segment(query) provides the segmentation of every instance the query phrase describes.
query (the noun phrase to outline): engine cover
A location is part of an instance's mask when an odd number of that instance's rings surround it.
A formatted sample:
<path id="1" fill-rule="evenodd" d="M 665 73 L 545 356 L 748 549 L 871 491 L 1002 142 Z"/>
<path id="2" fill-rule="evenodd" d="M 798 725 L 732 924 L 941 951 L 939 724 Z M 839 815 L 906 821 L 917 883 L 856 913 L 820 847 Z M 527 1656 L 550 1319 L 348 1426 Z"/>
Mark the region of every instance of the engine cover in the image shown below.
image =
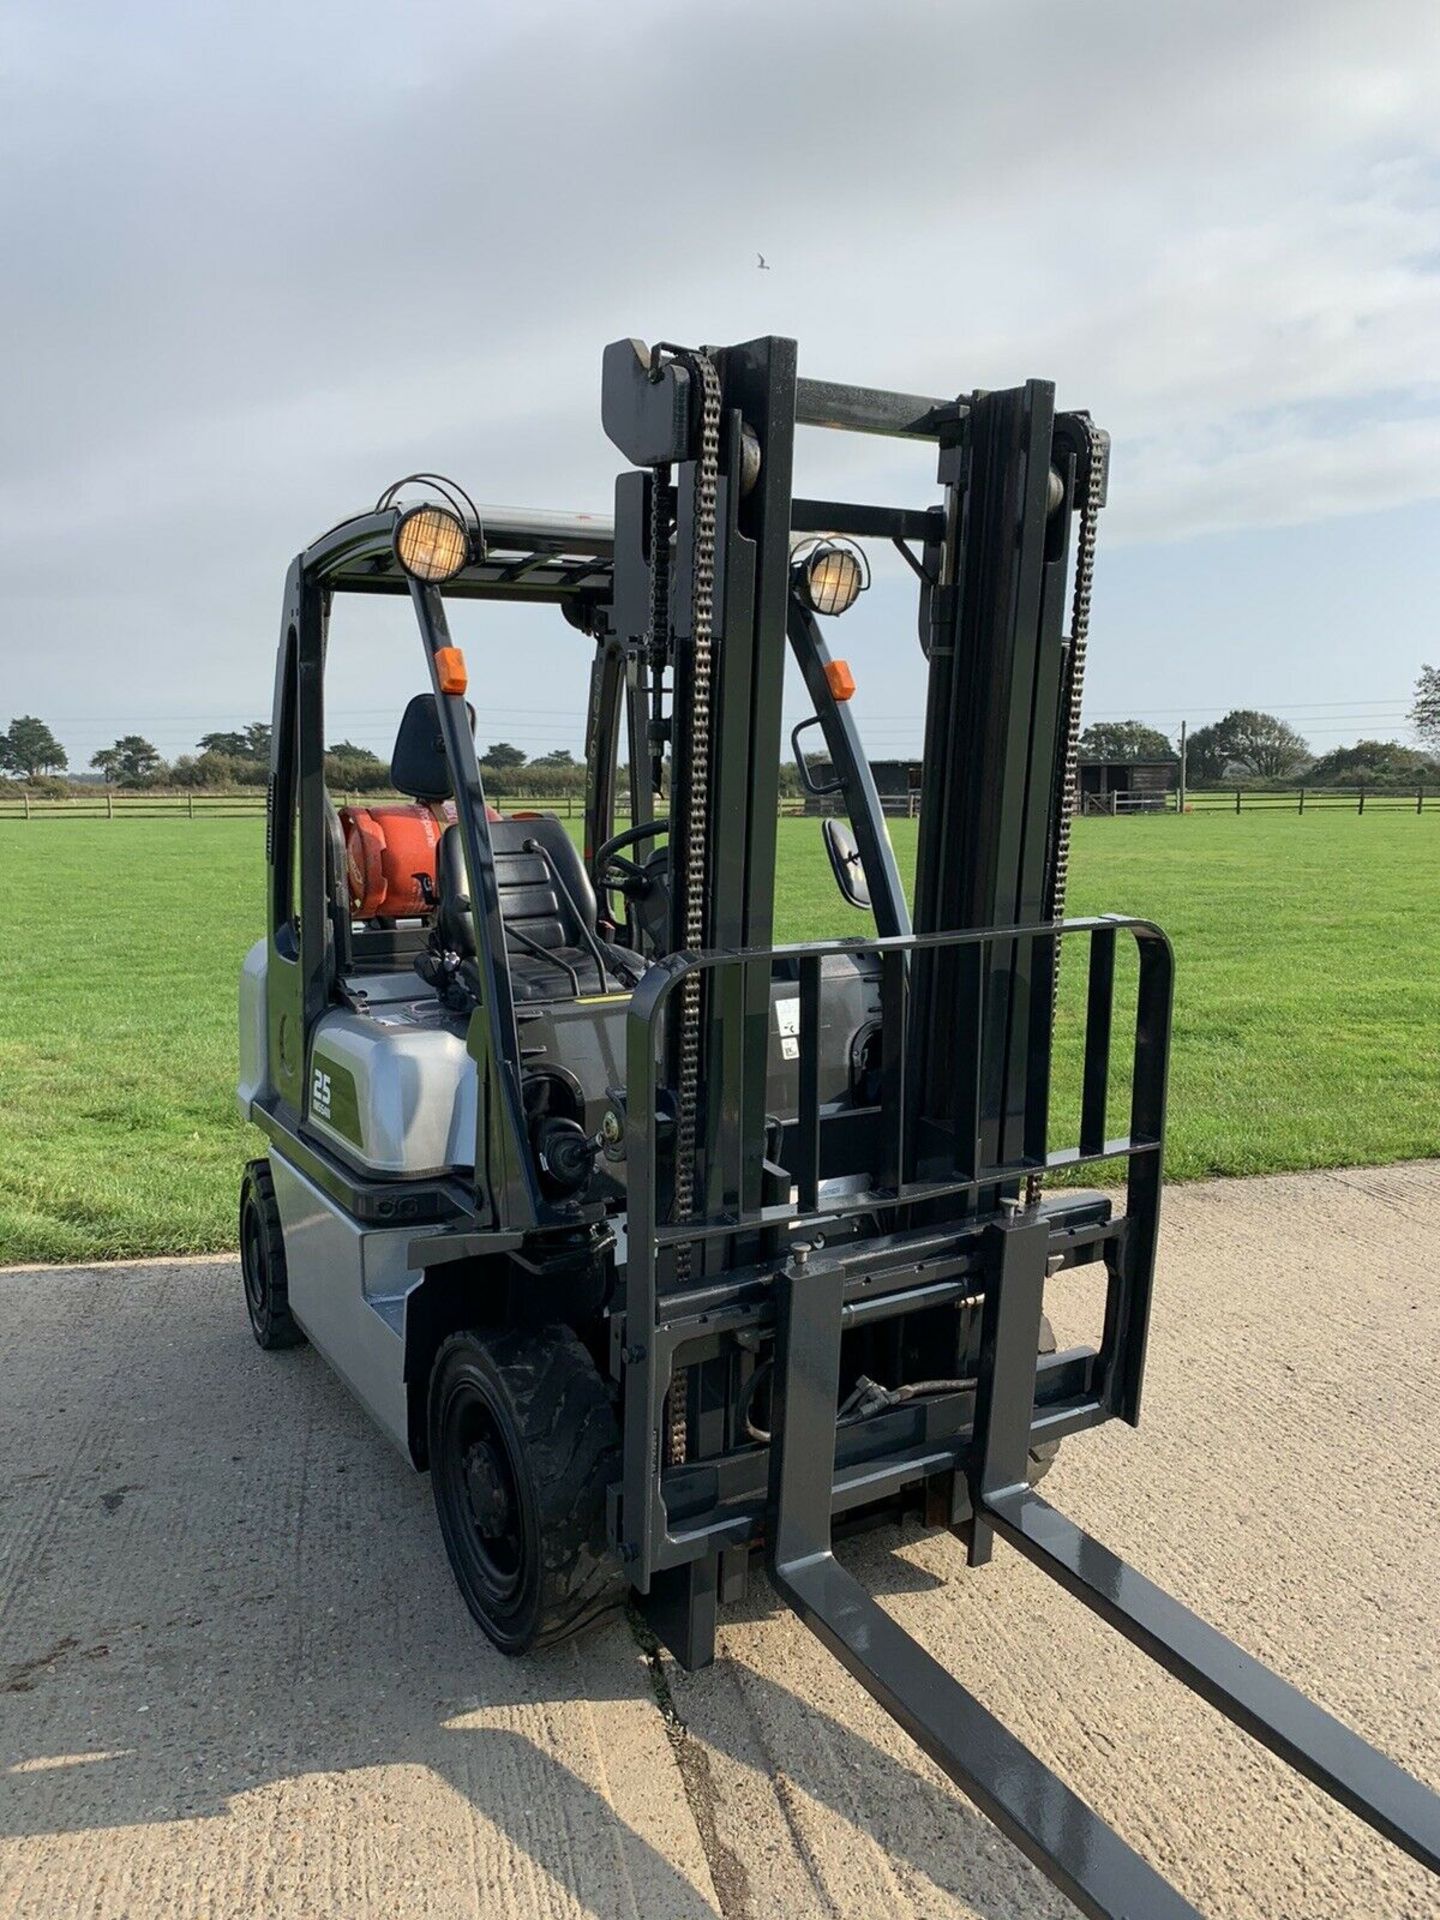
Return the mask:
<path id="1" fill-rule="evenodd" d="M 367 1008 L 362 1014 L 336 1008 L 322 1017 L 315 1028 L 306 1093 L 307 1119 L 314 1132 L 364 1171 L 404 1178 L 439 1176 L 453 1168 L 474 1165 L 476 1065 L 467 1050 L 462 1022 L 446 1012 L 413 974 L 395 976 L 395 986 L 405 997 L 381 998 L 386 981 L 367 981 Z"/>

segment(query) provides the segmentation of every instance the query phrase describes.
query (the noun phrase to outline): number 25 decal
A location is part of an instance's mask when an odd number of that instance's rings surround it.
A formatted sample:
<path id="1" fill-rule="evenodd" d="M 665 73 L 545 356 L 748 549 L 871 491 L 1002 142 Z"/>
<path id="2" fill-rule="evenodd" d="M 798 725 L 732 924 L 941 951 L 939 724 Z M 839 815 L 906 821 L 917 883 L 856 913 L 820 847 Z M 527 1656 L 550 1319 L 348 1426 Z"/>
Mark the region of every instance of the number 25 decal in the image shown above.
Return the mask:
<path id="1" fill-rule="evenodd" d="M 313 1076 L 311 1101 L 312 1111 L 319 1117 L 328 1119 L 330 1115 L 331 1101 L 331 1076 L 320 1067 L 315 1067 Z"/>

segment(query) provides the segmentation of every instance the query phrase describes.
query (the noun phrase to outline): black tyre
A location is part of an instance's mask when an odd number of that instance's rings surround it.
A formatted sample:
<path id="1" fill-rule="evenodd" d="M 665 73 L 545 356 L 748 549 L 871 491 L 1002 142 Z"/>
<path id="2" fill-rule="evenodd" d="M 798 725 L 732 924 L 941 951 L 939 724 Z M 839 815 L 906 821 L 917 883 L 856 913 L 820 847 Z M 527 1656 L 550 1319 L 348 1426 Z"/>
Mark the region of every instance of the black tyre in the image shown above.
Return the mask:
<path id="1" fill-rule="evenodd" d="M 452 1570 L 474 1618 L 502 1653 L 521 1654 L 568 1636 L 623 1599 L 628 1588 L 606 1534 L 606 1489 L 620 1473 L 620 1435 L 609 1397 L 589 1354 L 570 1330 L 556 1327 L 535 1332 L 459 1333 L 441 1345 L 432 1370 L 428 1411 L 429 1464 L 437 1515 Z"/>
<path id="2" fill-rule="evenodd" d="M 248 1163 L 241 1184 L 239 1227 L 242 1273 L 247 1311 L 256 1341 L 265 1350 L 292 1348 L 305 1343 L 305 1334 L 290 1312 L 287 1267 L 279 1212 L 268 1162 L 261 1158 Z"/>
<path id="3" fill-rule="evenodd" d="M 1032 1487 L 1048 1473 L 1058 1454 L 1060 1444 L 1059 1440 L 1051 1440 L 1032 1446 L 1029 1451 L 1029 1483 Z M 1037 1350 L 1039 1354 L 1054 1354 L 1058 1348 L 1053 1328 L 1047 1317 L 1042 1315 L 1039 1341 Z"/>

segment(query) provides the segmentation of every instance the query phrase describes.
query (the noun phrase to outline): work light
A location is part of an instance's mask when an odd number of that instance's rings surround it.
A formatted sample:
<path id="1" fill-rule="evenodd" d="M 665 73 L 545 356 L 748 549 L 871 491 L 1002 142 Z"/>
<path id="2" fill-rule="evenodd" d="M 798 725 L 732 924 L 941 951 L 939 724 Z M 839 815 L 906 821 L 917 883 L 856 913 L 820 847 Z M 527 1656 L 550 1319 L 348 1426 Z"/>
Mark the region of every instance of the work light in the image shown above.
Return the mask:
<path id="1" fill-rule="evenodd" d="M 861 552 L 847 542 L 822 541 L 792 557 L 801 594 L 807 605 L 817 614 L 838 615 L 848 610 L 869 583 L 868 567 Z"/>
<path id="2" fill-rule="evenodd" d="M 398 521 L 394 536 L 395 551 L 403 568 L 415 578 L 435 585 L 449 581 L 464 569 L 470 558 L 470 540 L 466 526 L 458 514 L 448 508 L 431 503 L 421 503 L 407 510 Z"/>

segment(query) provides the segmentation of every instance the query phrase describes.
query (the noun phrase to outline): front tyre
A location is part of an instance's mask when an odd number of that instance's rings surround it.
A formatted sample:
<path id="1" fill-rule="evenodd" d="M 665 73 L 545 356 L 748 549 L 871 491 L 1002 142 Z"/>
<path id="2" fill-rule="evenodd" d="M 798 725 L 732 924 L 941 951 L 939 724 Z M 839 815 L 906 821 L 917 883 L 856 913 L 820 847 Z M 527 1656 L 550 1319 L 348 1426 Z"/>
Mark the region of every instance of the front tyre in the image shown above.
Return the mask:
<path id="1" fill-rule="evenodd" d="M 288 1277 L 281 1221 L 268 1162 L 262 1158 L 248 1162 L 242 1179 L 239 1213 L 239 1230 L 242 1274 L 247 1311 L 255 1339 L 264 1350 L 280 1350 L 304 1344 L 307 1337 L 289 1310 Z"/>
<path id="2" fill-rule="evenodd" d="M 458 1332 L 441 1345 L 432 1370 L 428 1410 L 429 1465 L 438 1520 L 451 1567 L 471 1613 L 499 1650 L 516 1656 L 564 1638 L 623 1600 L 628 1587 L 607 1537 L 606 1489 L 620 1474 L 620 1436 L 609 1396 L 588 1352 L 570 1330 L 554 1326 L 537 1332 Z"/>

